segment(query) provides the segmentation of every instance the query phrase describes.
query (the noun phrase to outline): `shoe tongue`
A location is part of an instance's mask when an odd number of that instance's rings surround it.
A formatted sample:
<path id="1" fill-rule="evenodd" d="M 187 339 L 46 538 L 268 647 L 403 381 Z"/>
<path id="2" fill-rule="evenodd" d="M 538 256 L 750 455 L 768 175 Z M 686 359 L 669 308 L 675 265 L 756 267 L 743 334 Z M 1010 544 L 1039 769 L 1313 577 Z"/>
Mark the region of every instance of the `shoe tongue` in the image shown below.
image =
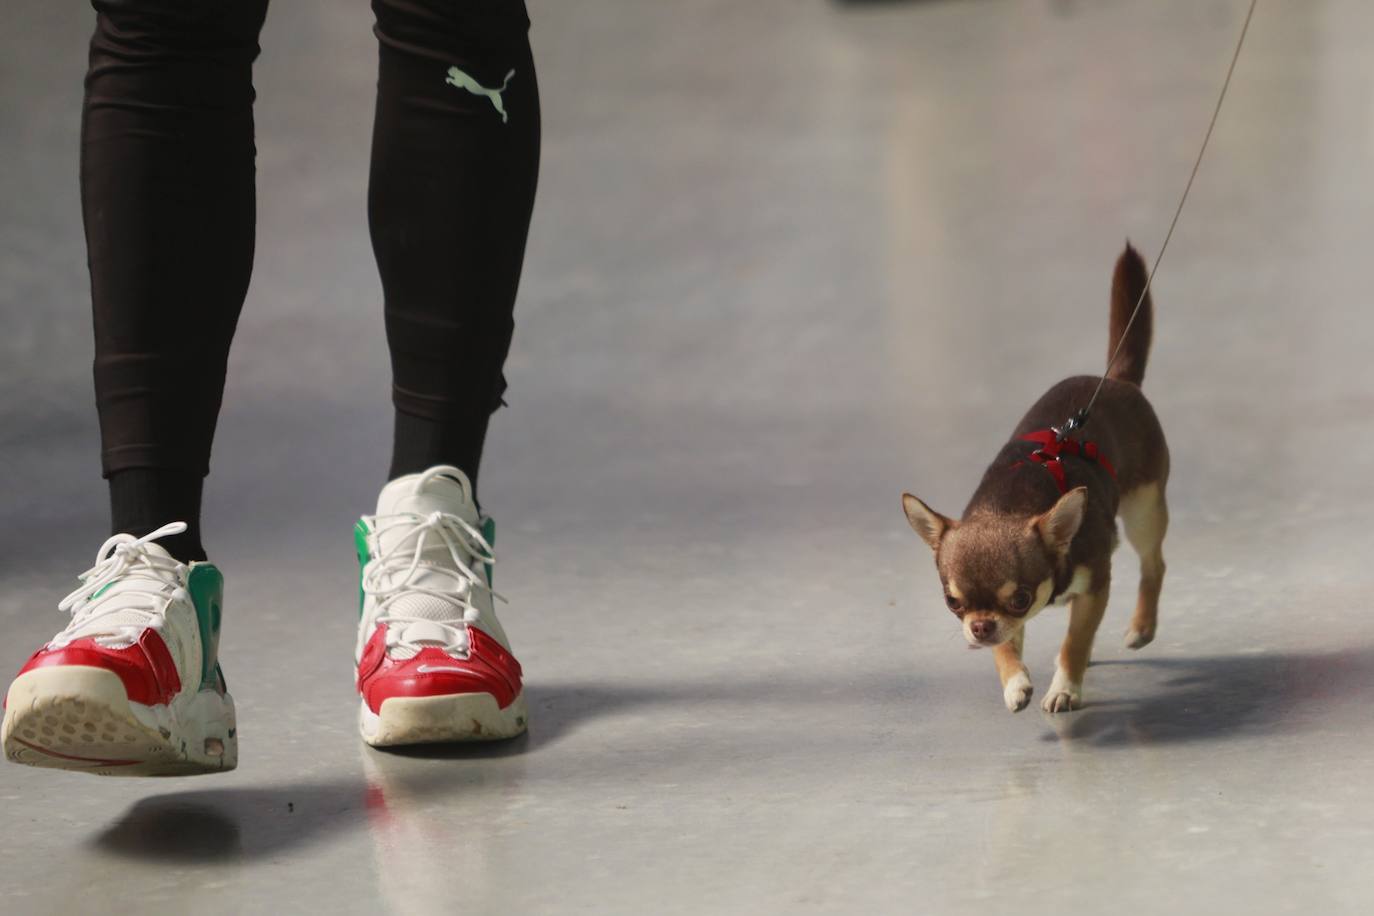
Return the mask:
<path id="1" fill-rule="evenodd" d="M 422 517 L 437 512 L 454 515 L 475 526 L 478 522 L 478 514 L 468 480 L 460 469 L 450 466 L 437 466 L 424 472 L 398 478 L 385 485 L 379 496 L 377 514 L 381 516 L 414 514 Z M 381 550 L 388 552 L 408 535 L 408 525 L 390 525 L 391 520 L 384 520 L 379 524 L 383 530 L 379 537 Z M 439 561 L 446 566 L 452 565 L 444 541 L 433 533 L 425 536 L 425 561 Z M 413 549 L 415 540 L 412 536 L 412 541 L 400 549 Z"/>
<path id="2" fill-rule="evenodd" d="M 175 559 L 168 551 L 155 541 L 145 541 L 142 548 L 150 555 L 176 562 Z M 138 540 L 131 535 L 119 535 L 121 539 L 120 543 L 132 543 Z"/>
<path id="3" fill-rule="evenodd" d="M 136 559 L 126 570 L 124 574 L 106 586 L 100 595 L 116 594 L 122 591 L 131 590 L 148 591 L 149 580 L 153 578 L 162 579 L 147 568 L 146 563 Z M 178 562 L 169 552 L 156 543 L 151 541 L 143 543 L 142 548 L 150 556 L 173 562 Z M 136 539 L 132 535 L 122 534 L 112 539 L 110 554 L 114 553 L 114 545 L 134 543 Z M 167 584 L 163 590 L 169 592 L 175 587 Z"/>
<path id="4" fill-rule="evenodd" d="M 170 595 L 178 586 L 164 581 L 143 563 L 136 561 L 118 578 L 104 586 L 91 598 L 92 610 L 97 616 L 81 628 L 83 635 L 97 636 L 106 645 L 127 644 L 130 640 L 126 638 L 112 642 L 102 634 L 111 633 L 121 627 L 141 627 L 147 624 L 147 612 L 153 606 L 147 596 L 150 591 Z M 153 542 L 144 542 L 142 549 L 152 556 L 176 562 L 165 549 Z M 132 535 L 117 535 L 112 545 L 132 543 L 136 540 Z M 125 605 L 117 596 L 124 592 L 137 592 Z"/>
<path id="5" fill-rule="evenodd" d="M 397 478 L 386 485 L 379 496 L 377 516 L 413 514 L 423 517 L 436 511 L 457 516 L 476 528 L 479 520 L 469 481 L 462 471 L 453 466 L 438 466 L 421 473 Z M 451 575 L 424 568 L 430 565 L 452 570 L 453 564 L 448 547 L 438 535 L 430 533 L 425 536 L 425 546 L 421 565 L 410 581 L 411 586 L 462 596 L 467 595 L 468 585 Z M 406 616 L 462 628 L 462 610 L 455 603 L 420 591 L 398 597 L 391 605 L 392 611 Z M 454 638 L 450 630 L 419 622 L 413 622 L 404 628 L 407 641 L 420 644 L 441 645 Z M 400 525 L 388 529 L 388 519 L 379 524 L 384 529 L 379 536 L 381 550 L 388 551 L 406 537 L 408 526 Z M 399 647 L 392 655 L 407 658 L 413 651 Z M 413 536 L 411 542 L 400 546 L 400 550 L 413 550 L 416 544 Z"/>
<path id="6" fill-rule="evenodd" d="M 462 471 L 453 466 L 437 466 L 424 472 L 400 477 L 387 484 L 379 494 L 377 515 L 408 514 L 427 515 L 436 511 L 458 516 L 473 525 L 477 524 L 478 514 L 469 481 Z"/>

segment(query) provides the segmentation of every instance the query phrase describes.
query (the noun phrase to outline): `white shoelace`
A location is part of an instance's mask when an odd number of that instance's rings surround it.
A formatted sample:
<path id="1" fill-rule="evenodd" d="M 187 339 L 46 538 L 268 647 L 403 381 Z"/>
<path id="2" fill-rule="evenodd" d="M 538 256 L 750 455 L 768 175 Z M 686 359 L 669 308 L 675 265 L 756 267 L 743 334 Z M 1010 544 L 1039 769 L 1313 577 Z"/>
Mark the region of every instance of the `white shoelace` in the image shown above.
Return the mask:
<path id="1" fill-rule="evenodd" d="M 377 601 L 376 624 L 388 623 L 387 649 L 402 647 L 412 654 L 427 646 L 437 646 L 450 655 L 463 655 L 468 650 L 467 625 L 480 619 L 480 610 L 471 600 L 474 589 L 484 589 L 497 599 L 506 600 L 491 588 L 486 576 L 473 569 L 476 564 L 491 566 L 495 563 L 493 548 L 479 530 L 456 515 L 436 511 L 423 516 L 409 513 L 371 517 L 370 523 L 379 545 L 379 554 L 366 566 L 361 589 Z M 440 619 L 408 613 L 396 607 L 398 599 L 416 595 L 428 596 L 454 608 L 452 618 Z M 434 539 L 442 543 L 454 567 L 425 562 L 426 548 L 441 546 Z M 421 573 L 432 573 L 453 581 L 452 589 L 415 582 Z M 383 552 L 380 546 L 382 533 L 405 529 L 404 533 Z M 410 637 L 407 631 L 414 625 L 424 636 Z"/>
<path id="2" fill-rule="evenodd" d="M 165 621 L 163 613 L 169 600 L 190 599 L 184 588 L 185 565 L 173 559 L 152 553 L 147 546 L 159 538 L 184 532 L 188 528 L 184 522 L 173 522 L 137 539 L 130 534 L 116 534 L 105 541 L 98 552 L 95 565 L 80 576 L 83 584 L 59 602 L 58 609 L 72 614 L 71 623 L 48 644 L 59 649 L 75 640 L 88 637 L 115 644 L 133 643 L 144 629 L 160 629 Z M 116 583 L 122 584 L 118 590 L 101 591 Z"/>

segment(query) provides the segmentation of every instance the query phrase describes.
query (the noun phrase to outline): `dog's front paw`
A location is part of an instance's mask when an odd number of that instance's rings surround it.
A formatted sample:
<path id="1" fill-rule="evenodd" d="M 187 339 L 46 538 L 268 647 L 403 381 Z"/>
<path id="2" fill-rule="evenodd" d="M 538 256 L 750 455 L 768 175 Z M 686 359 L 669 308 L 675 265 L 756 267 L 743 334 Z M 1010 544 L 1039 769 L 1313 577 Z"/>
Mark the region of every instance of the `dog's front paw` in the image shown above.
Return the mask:
<path id="1" fill-rule="evenodd" d="M 1007 707 L 1013 713 L 1021 711 L 1029 704 L 1033 691 L 1033 687 L 1027 672 L 1022 670 L 1009 679 L 1004 688 L 1004 700 Z"/>
<path id="2" fill-rule="evenodd" d="M 1042 710 L 1052 713 L 1067 712 L 1078 708 L 1082 706 L 1081 684 L 1072 682 L 1060 668 L 1056 672 L 1049 689 L 1041 703 Z"/>
<path id="3" fill-rule="evenodd" d="M 1137 650 L 1142 648 L 1152 642 L 1155 634 L 1152 629 L 1148 631 L 1142 630 L 1133 627 L 1127 631 L 1124 642 L 1127 649 Z"/>

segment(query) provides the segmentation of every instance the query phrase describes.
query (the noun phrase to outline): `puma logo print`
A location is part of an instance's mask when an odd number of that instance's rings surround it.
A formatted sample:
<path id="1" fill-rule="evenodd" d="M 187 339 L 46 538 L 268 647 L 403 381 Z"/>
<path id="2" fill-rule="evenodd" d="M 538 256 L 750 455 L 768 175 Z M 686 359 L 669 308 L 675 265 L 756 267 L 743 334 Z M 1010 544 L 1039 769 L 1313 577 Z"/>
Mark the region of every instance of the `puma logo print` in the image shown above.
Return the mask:
<path id="1" fill-rule="evenodd" d="M 465 90 L 472 94 L 487 97 L 501 117 L 503 123 L 508 122 L 508 115 L 504 107 L 501 96 L 515 73 L 514 69 L 509 71 L 499 89 L 492 89 L 484 87 L 471 76 L 455 66 L 449 68 L 446 83 Z"/>

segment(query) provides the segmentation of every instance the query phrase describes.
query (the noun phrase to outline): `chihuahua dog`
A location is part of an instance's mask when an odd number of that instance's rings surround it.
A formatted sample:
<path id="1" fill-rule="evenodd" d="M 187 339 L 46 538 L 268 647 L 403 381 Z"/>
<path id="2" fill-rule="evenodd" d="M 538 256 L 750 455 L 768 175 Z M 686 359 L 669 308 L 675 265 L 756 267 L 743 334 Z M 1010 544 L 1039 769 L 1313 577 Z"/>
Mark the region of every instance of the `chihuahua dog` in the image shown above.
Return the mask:
<path id="1" fill-rule="evenodd" d="M 1141 574 L 1137 604 L 1125 644 L 1133 650 L 1147 645 L 1156 634 L 1158 602 L 1165 570 L 1162 549 L 1168 519 L 1165 490 L 1169 469 L 1168 449 L 1159 421 L 1141 389 L 1152 333 L 1153 316 L 1145 264 L 1129 242 L 1117 262 L 1112 280 L 1108 372 L 1092 411 L 1081 428 L 1062 434 L 1063 423 L 1088 404 L 1100 377 L 1077 375 L 1055 385 L 1028 410 L 987 470 L 959 521 L 943 516 L 909 493 L 902 496 L 908 522 L 933 550 L 946 605 L 960 619 L 964 635 L 972 647 L 992 647 L 1007 709 L 1017 713 L 1029 704 L 1033 687 L 1022 659 L 1025 623 L 1050 604 L 1069 602 L 1069 629 L 1042 709 L 1055 713 L 1079 708 L 1093 640 L 1107 605 L 1112 555 L 1118 541 L 1115 517 L 1121 515 L 1126 536 L 1140 557 Z M 1111 361 L 1138 300 L 1142 305 L 1115 362 Z"/>

